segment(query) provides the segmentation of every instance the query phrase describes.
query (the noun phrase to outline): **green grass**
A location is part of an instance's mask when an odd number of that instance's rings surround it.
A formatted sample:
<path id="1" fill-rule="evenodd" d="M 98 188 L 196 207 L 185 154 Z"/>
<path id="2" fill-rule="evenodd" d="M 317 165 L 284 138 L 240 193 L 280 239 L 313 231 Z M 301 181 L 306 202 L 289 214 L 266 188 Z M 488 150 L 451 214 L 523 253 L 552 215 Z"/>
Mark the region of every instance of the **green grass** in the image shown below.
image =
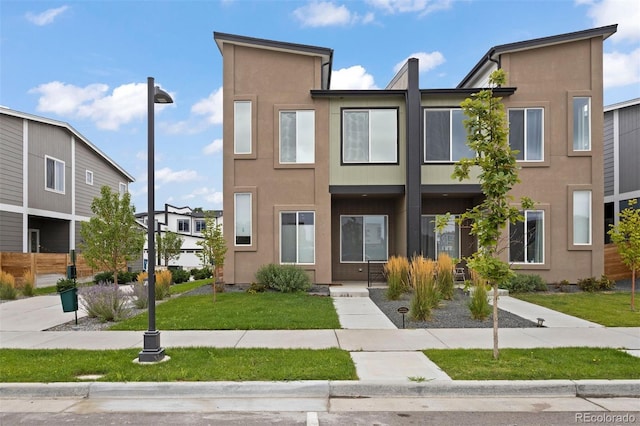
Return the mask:
<path id="1" fill-rule="evenodd" d="M 640 359 L 624 352 L 607 348 L 538 348 L 534 349 L 501 349 L 499 359 L 494 361 L 491 350 L 424 350 L 425 355 L 439 366 L 454 380 L 536 380 L 569 379 L 575 380 L 590 379 L 640 379 Z"/>
<path id="2" fill-rule="evenodd" d="M 272 292 L 255 294 L 236 292 L 234 293 L 221 293 L 217 295 L 217 302 L 213 302 L 212 295 L 182 296 L 168 300 L 156 306 L 156 325 L 159 330 L 256 330 L 297 329 L 340 329 L 338 317 L 331 299 L 327 297 L 312 296 L 305 293 L 276 293 Z M 113 325 L 109 330 L 145 330 L 148 325 L 148 312 Z"/>
<path id="3" fill-rule="evenodd" d="M 566 293 L 542 294 L 528 293 L 516 294 L 512 296 L 521 300 L 536 304 L 608 327 L 640 327 L 640 309 L 631 312 L 630 302 L 631 298 L 630 292 L 592 293 Z"/>
<path id="4" fill-rule="evenodd" d="M 194 281 L 181 283 L 179 284 L 175 284 L 170 287 L 170 294 L 181 294 L 193 290 L 202 286 L 206 284 L 211 284 L 212 280 L 211 278 L 207 279 L 197 280 Z"/>
<path id="5" fill-rule="evenodd" d="M 54 294 L 58 292 L 57 291 L 55 284 L 54 286 L 43 287 L 35 288 L 34 291 L 34 296 L 38 296 Z"/>
<path id="6" fill-rule="evenodd" d="M 99 381 L 122 381 L 129 382 L 148 381 L 155 382 L 178 381 L 278 381 L 301 380 L 357 380 L 355 368 L 348 352 L 335 348 L 319 350 L 301 349 L 231 349 L 199 348 L 172 348 L 165 351 L 170 361 L 152 365 L 142 365 L 132 362 L 139 355 L 140 349 L 112 350 L 42 350 L 8 349 L 0 350 L 0 382 L 73 382 L 80 381 L 76 376 L 92 374 L 104 375 Z"/>

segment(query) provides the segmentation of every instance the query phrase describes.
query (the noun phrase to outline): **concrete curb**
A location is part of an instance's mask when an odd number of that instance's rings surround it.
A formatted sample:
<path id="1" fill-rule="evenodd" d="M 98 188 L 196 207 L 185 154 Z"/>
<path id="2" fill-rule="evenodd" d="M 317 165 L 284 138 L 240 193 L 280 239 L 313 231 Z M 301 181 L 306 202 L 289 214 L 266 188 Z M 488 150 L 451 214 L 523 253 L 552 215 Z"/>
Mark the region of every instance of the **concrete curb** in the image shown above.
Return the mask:
<path id="1" fill-rule="evenodd" d="M 596 398 L 622 397 L 627 398 L 640 398 L 640 380 L 542 380 L 538 381 L 434 381 L 422 383 L 411 383 L 395 381 L 304 381 L 282 382 L 116 382 L 66 383 L 0 383 L 0 394 L 4 398 L 63 398 L 114 399 L 219 398 L 359 398 L 384 397 L 527 397 L 546 396 Z"/>

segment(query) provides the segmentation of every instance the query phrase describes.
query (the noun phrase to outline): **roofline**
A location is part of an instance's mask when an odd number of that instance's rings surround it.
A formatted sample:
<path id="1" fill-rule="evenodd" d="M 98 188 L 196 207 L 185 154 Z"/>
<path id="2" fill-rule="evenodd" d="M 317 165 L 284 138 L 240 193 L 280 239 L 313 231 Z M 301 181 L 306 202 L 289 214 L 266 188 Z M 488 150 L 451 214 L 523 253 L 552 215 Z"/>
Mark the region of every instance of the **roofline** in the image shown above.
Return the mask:
<path id="1" fill-rule="evenodd" d="M 65 128 L 88 146 L 92 150 L 110 164 L 118 171 L 132 182 L 136 180 L 126 171 L 91 142 L 68 123 L 48 118 L 14 110 L 6 107 L 0 106 L 0 113 L 10 116 L 29 120 Z"/>
<path id="2" fill-rule="evenodd" d="M 604 112 L 607 112 L 632 106 L 639 105 L 640 103 L 640 98 L 637 98 L 629 100 L 609 105 L 604 107 Z"/>
<path id="3" fill-rule="evenodd" d="M 436 95 L 440 94 L 445 95 L 462 95 L 469 96 L 478 92 L 485 89 L 483 88 L 446 88 L 442 89 L 421 89 L 420 91 L 421 95 Z M 492 89 L 494 96 L 498 96 L 503 97 L 512 95 L 516 92 L 517 88 L 515 87 L 497 87 Z"/>
<path id="4" fill-rule="evenodd" d="M 310 90 L 312 98 L 325 98 L 348 97 L 364 97 L 387 96 L 405 96 L 406 90 L 367 90 L 347 89 L 349 90 Z"/>
<path id="5" fill-rule="evenodd" d="M 557 35 L 494 46 L 487 51 L 487 52 L 458 85 L 458 88 L 462 87 L 489 61 L 495 61 L 495 56 L 510 52 L 529 49 L 546 45 L 553 45 L 588 38 L 603 36 L 603 40 L 605 40 L 617 31 L 617 24 Z"/>
<path id="6" fill-rule="evenodd" d="M 327 90 L 330 86 L 333 57 L 333 49 L 323 47 L 271 40 L 232 34 L 219 32 L 214 32 L 213 37 L 221 54 L 223 54 L 222 45 L 225 42 L 237 45 L 256 47 L 257 46 L 273 50 L 280 51 L 301 53 L 307 55 L 323 57 L 322 67 L 329 66 L 326 76 L 326 81 L 322 82 Z"/>

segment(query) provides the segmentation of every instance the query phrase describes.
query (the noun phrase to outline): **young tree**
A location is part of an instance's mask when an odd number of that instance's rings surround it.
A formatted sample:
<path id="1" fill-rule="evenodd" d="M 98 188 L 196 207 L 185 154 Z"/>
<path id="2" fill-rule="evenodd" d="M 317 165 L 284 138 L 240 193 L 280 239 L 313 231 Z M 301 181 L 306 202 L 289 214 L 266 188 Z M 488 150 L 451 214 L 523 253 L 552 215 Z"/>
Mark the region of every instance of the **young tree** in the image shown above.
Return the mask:
<path id="1" fill-rule="evenodd" d="M 101 191 L 101 197 L 95 197 L 91 205 L 91 209 L 94 215 L 88 222 L 82 222 L 80 232 L 83 239 L 81 246 L 83 254 L 88 264 L 95 269 L 113 271 L 114 283 L 117 284 L 117 272 L 125 266 L 127 262 L 137 258 L 142 254 L 145 238 L 144 233 L 135 222 L 135 209 L 130 202 L 130 194 L 126 193 L 121 196 L 116 192 L 112 192 L 108 186 L 102 186 Z"/>
<path id="2" fill-rule="evenodd" d="M 159 260 L 162 259 L 167 267 L 170 260 L 176 259 L 180 256 L 182 244 L 183 244 L 184 240 L 180 235 L 174 232 L 166 231 L 163 236 L 159 235 L 156 238 L 156 246 Z"/>
<path id="3" fill-rule="evenodd" d="M 213 300 L 216 301 L 216 285 L 218 282 L 219 277 L 218 272 L 224 265 L 227 249 L 221 224 L 215 224 L 215 220 L 212 218 L 207 218 L 205 229 L 202 233 L 203 235 L 203 240 L 197 242 L 198 245 L 202 247 L 202 251 L 199 255 L 204 265 L 213 265 Z"/>
<path id="4" fill-rule="evenodd" d="M 530 209 L 535 204 L 527 197 L 522 198 L 519 207 L 512 205 L 513 197 L 508 194 L 513 186 L 519 182 L 516 154 L 509 146 L 505 111 L 500 97 L 494 97 L 493 88 L 506 84 L 506 75 L 501 68 L 492 73 L 489 79 L 490 88 L 481 91 L 464 100 L 461 104 L 464 113 L 468 118 L 464 123 L 468 133 L 467 144 L 477 155 L 473 158 L 461 159 L 455 166 L 453 177 L 459 180 L 468 179 L 472 168 L 478 168 L 480 173 L 478 178 L 485 198 L 481 203 L 459 216 L 459 224 L 469 219 L 471 223 L 470 234 L 475 235 L 478 241 L 478 250 L 467 261 L 468 266 L 489 282 L 493 289 L 493 356 L 496 360 L 499 356 L 498 341 L 498 287 L 512 276 L 510 265 L 499 258 L 500 250 L 499 243 L 508 222 L 514 223 L 523 220 L 521 210 Z"/>
<path id="5" fill-rule="evenodd" d="M 622 261 L 632 271 L 631 290 L 631 310 L 635 312 L 635 288 L 636 272 L 640 267 L 640 209 L 634 207 L 638 201 L 637 199 L 629 200 L 628 207 L 623 210 L 619 213 L 619 222 L 616 226 L 612 225 L 608 233 L 613 241 L 616 245 Z"/>

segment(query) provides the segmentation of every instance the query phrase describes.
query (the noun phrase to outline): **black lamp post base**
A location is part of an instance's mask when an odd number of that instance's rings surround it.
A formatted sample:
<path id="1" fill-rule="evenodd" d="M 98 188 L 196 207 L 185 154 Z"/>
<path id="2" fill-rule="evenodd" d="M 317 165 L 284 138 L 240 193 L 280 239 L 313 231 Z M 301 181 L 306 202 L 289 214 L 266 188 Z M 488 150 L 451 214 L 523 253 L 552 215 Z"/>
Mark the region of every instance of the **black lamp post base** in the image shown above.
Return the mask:
<path id="1" fill-rule="evenodd" d="M 165 349 L 160 347 L 160 332 L 156 330 L 157 331 L 148 331 L 144 333 L 143 340 L 143 350 L 139 352 L 139 356 L 138 361 L 142 363 L 143 362 L 158 362 L 162 361 L 165 356 Z"/>

